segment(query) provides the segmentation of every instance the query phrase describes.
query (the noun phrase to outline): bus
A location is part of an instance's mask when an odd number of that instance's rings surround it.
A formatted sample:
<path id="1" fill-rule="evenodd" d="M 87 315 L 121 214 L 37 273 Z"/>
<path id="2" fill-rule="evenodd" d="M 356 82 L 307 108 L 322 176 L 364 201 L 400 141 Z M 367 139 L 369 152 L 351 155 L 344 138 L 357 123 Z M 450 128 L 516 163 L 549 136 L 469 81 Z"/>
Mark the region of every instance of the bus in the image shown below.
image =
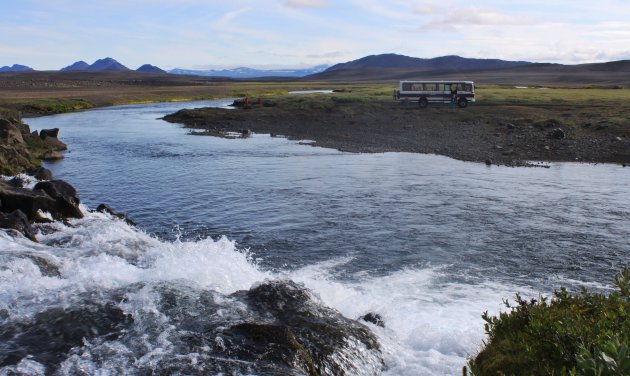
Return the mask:
<path id="1" fill-rule="evenodd" d="M 398 89 L 394 91 L 394 99 L 398 101 L 409 102 L 418 102 L 419 107 L 423 108 L 427 107 L 429 103 L 442 103 L 440 104 L 450 103 L 455 104 L 461 108 L 465 108 L 470 103 L 475 103 L 475 93 L 474 82 L 470 81 L 400 81 Z"/>

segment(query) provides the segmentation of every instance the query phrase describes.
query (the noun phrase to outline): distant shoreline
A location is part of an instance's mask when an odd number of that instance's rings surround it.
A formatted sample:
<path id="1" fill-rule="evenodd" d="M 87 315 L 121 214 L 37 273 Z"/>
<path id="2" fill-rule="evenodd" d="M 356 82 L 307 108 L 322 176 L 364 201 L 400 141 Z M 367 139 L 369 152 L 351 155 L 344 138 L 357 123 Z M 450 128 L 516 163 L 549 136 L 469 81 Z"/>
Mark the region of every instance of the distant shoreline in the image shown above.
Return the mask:
<path id="1" fill-rule="evenodd" d="M 539 109 L 526 106 L 474 104 L 465 109 L 454 109 L 447 106 L 436 106 L 421 110 L 413 102 L 406 105 L 389 100 L 367 101 L 344 101 L 342 96 L 338 97 L 318 95 L 305 98 L 283 98 L 273 108 L 255 105 L 250 109 L 236 111 L 214 108 L 188 109 L 166 116 L 165 120 L 196 130 L 192 134 L 224 137 L 226 132 L 236 132 L 246 135 L 250 132 L 275 135 L 283 135 L 296 140 L 304 139 L 315 140 L 315 145 L 350 152 L 368 153 L 389 152 L 405 152 L 438 154 L 461 160 L 511 166 L 529 166 L 531 161 L 563 161 L 630 165 L 630 143 L 624 129 L 585 122 L 579 125 L 569 124 L 560 116 L 564 109 Z"/>

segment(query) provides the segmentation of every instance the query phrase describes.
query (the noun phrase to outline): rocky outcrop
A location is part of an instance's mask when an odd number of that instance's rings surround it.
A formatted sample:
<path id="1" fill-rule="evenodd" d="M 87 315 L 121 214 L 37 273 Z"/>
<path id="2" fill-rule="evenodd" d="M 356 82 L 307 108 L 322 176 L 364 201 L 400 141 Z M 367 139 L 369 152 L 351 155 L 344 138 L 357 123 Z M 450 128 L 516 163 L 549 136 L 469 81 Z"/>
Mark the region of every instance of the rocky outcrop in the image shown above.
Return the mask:
<path id="1" fill-rule="evenodd" d="M 25 214 L 30 221 L 35 220 L 37 211 L 39 210 L 48 211 L 55 203 L 54 199 L 44 192 L 42 191 L 36 191 L 24 188 L 18 188 L 9 186 L 8 184 L 0 183 L 0 201 L 2 202 L 1 211 L 8 214 L 14 211 L 18 210 Z"/>
<path id="2" fill-rule="evenodd" d="M 28 126 L 15 119 L 0 118 L 0 175 L 14 175 L 27 170 L 36 168 L 40 166 L 40 159 L 53 160 L 57 160 L 64 157 L 60 152 L 67 149 L 67 145 L 59 141 L 58 136 L 59 129 L 42 130 L 40 134 L 36 132 L 31 132 Z"/>
<path id="3" fill-rule="evenodd" d="M 8 214 L 0 212 L 0 228 L 17 230 L 16 231 L 33 241 L 37 241 L 35 234 L 32 228 L 27 216 L 20 210 L 16 210 Z"/>
<path id="4" fill-rule="evenodd" d="M 97 212 L 106 213 L 112 216 L 122 220 L 126 222 L 128 224 L 132 226 L 135 226 L 135 224 L 125 213 L 121 213 L 117 212 L 108 205 L 103 203 L 98 206 L 96 210 Z"/>
<path id="5" fill-rule="evenodd" d="M 39 191 L 43 191 L 54 200 L 54 203 L 46 209 L 52 214 L 55 219 L 79 218 L 83 218 L 83 214 L 79 207 L 80 199 L 75 188 L 68 183 L 62 180 L 51 180 L 37 183 L 33 189 L 34 192 Z"/>

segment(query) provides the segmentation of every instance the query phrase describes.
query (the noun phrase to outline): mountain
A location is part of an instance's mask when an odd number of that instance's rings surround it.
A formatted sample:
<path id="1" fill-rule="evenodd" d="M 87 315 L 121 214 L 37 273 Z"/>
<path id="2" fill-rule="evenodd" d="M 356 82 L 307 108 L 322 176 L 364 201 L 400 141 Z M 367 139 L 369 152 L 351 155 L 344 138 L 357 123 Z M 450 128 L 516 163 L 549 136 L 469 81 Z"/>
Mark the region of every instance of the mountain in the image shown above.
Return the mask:
<path id="1" fill-rule="evenodd" d="M 114 59 L 109 57 L 97 60 L 93 64 L 89 66 L 88 70 L 93 71 L 127 71 L 130 69 L 125 66 L 121 64 Z"/>
<path id="2" fill-rule="evenodd" d="M 533 64 L 525 61 L 508 61 L 497 59 L 482 59 L 466 58 L 454 55 L 445 56 L 427 59 L 411 57 L 403 55 L 393 54 L 382 54 L 380 55 L 372 55 L 348 62 L 334 65 L 327 69 L 325 72 L 356 69 L 371 69 L 375 68 L 384 69 L 393 69 L 397 68 L 443 70 L 454 70 L 458 71 L 469 70 L 489 70 L 509 68 Z"/>
<path id="3" fill-rule="evenodd" d="M 11 65 L 13 66 L 6 66 L 0 67 L 0 72 L 16 72 L 31 71 L 35 70 L 32 68 L 27 66 L 16 64 Z"/>
<path id="4" fill-rule="evenodd" d="M 326 65 L 320 65 L 309 68 L 301 69 L 289 69 L 263 70 L 245 67 L 240 67 L 232 69 L 214 70 L 193 70 L 176 68 L 168 71 L 168 73 L 176 74 L 219 77 L 240 78 L 278 77 L 302 77 L 322 72 L 329 67 Z"/>
<path id="5" fill-rule="evenodd" d="M 86 63 L 87 62 L 81 60 L 74 63 L 61 69 L 60 71 L 84 71 L 89 70 L 90 66 L 90 65 Z"/>
<path id="6" fill-rule="evenodd" d="M 154 66 L 150 64 L 145 64 L 135 70 L 138 72 L 145 73 L 153 73 L 166 74 L 167 72 L 156 66 Z"/>

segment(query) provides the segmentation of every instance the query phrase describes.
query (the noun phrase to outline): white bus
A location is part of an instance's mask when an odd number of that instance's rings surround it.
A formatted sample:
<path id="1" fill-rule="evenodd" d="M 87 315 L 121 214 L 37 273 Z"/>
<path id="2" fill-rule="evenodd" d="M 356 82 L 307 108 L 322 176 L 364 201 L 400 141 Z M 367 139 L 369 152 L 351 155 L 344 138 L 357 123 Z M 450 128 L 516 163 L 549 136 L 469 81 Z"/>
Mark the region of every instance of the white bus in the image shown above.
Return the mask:
<path id="1" fill-rule="evenodd" d="M 417 101 L 421 108 L 427 107 L 429 103 L 451 103 L 455 104 L 461 108 L 465 108 L 470 103 L 475 103 L 475 90 L 473 81 L 401 81 L 398 88 L 394 93 L 394 99 L 400 101 Z"/>

